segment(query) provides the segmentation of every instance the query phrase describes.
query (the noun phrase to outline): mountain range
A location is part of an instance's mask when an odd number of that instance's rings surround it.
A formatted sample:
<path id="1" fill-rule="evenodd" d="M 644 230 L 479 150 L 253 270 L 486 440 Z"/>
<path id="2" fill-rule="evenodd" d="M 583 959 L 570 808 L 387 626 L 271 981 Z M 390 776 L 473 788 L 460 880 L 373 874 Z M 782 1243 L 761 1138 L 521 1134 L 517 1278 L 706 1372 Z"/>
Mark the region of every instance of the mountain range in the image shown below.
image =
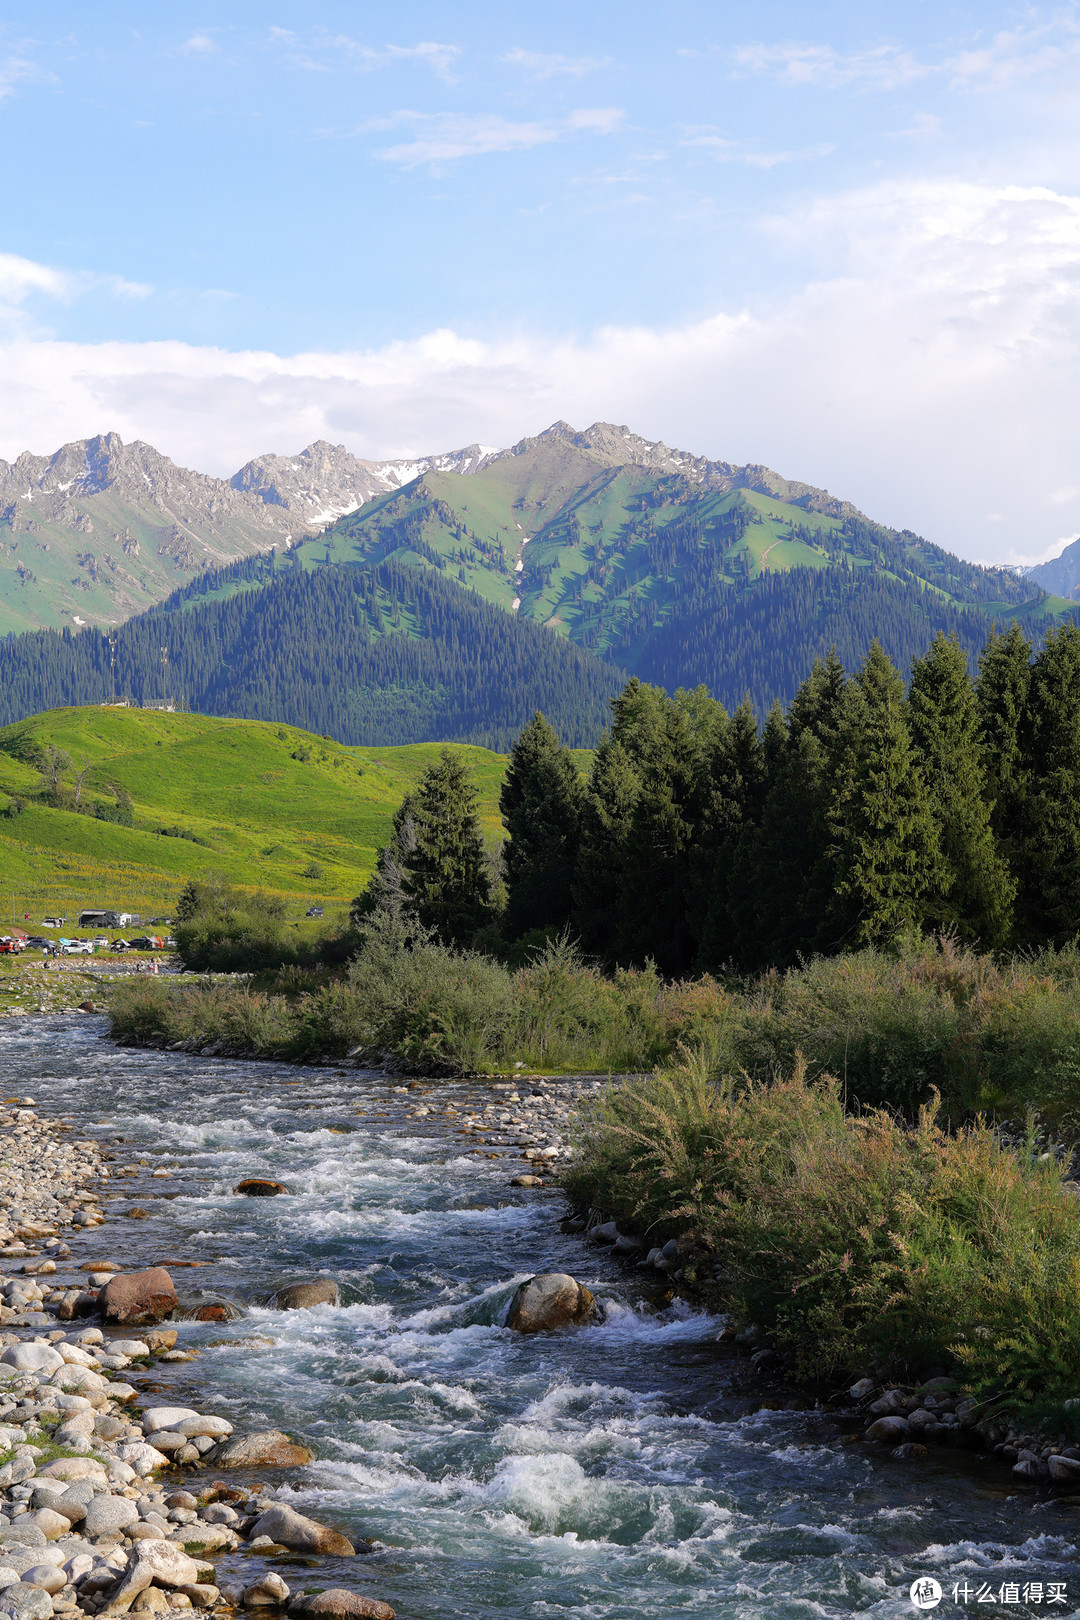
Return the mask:
<path id="1" fill-rule="evenodd" d="M 0 460 L 0 634 L 43 626 L 115 625 L 165 597 L 192 575 L 274 547 L 286 548 L 319 532 L 329 521 L 432 470 L 467 474 L 492 453 L 479 446 L 411 461 L 368 462 L 320 440 L 293 457 L 266 455 L 250 461 L 228 481 L 185 469 L 143 442 L 125 444 L 116 433 L 69 443 L 49 457 L 24 453 L 11 463 Z"/>
<path id="2" fill-rule="evenodd" d="M 941 630 L 955 634 L 973 661 L 993 625 L 1017 617 L 1035 640 L 1074 604 L 1009 570 L 972 565 L 914 535 L 875 522 L 832 493 L 755 465 L 740 466 L 690 455 L 605 422 L 580 432 L 560 422 L 504 451 L 479 446 L 411 462 L 365 462 L 321 442 L 292 458 L 266 456 L 251 462 L 226 483 L 182 471 L 145 445 L 124 446 L 112 436 L 67 447 L 49 462 L 21 456 L 0 485 L 29 492 L 10 522 L 60 513 L 69 527 L 126 509 L 128 533 L 141 521 L 157 548 L 141 588 L 159 601 L 127 616 L 118 558 L 85 570 L 78 614 L 53 597 L 48 624 L 67 627 L 7 639 L 0 714 L 9 720 L 60 703 L 176 697 L 202 712 L 291 721 L 348 742 L 385 743 L 456 737 L 500 748 L 537 706 L 556 710 L 569 739 L 582 745 L 597 735 L 607 697 L 628 672 L 670 688 L 706 684 L 731 708 L 749 692 L 759 712 L 790 697 L 816 657 L 834 645 L 849 668 L 860 662 L 875 635 L 901 669 Z M 88 623 L 91 600 L 100 606 L 99 631 Z"/>

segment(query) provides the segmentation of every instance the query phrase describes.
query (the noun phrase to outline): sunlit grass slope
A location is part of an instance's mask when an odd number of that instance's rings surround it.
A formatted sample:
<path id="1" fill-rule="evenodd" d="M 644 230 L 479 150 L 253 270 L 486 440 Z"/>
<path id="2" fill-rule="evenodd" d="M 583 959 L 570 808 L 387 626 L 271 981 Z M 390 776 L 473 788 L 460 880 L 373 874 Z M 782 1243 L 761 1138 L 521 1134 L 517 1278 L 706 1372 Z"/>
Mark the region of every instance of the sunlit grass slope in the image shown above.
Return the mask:
<path id="1" fill-rule="evenodd" d="M 219 874 L 235 884 L 279 892 L 299 911 L 311 901 L 337 908 L 358 892 L 372 869 L 377 847 L 387 839 L 394 809 L 440 753 L 436 744 L 381 748 L 348 747 L 283 724 L 99 707 L 56 709 L 0 731 L 0 918 L 29 911 L 35 923 L 49 908 L 71 914 L 78 905 L 165 911 L 188 878 Z M 35 789 L 39 773 L 6 750 L 26 753 L 27 743 L 60 747 L 79 767 L 92 765 L 84 799 L 110 801 L 114 783 L 134 800 L 135 824 L 132 828 L 28 802 L 19 815 L 4 814 L 10 801 Z M 506 760 L 483 748 L 453 745 L 474 770 L 484 829 L 493 844 L 501 834 L 496 802 Z M 178 826 L 202 842 L 158 833 Z"/>

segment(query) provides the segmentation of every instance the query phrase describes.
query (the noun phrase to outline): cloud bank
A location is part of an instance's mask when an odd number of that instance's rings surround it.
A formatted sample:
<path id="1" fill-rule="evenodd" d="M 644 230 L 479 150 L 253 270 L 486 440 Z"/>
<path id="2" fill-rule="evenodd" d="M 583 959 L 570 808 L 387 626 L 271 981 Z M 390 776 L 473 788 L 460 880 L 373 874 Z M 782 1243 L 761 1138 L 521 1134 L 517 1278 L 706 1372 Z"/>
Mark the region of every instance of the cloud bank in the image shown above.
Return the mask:
<path id="1" fill-rule="evenodd" d="M 1005 561 L 1038 556 L 1080 527 L 1080 489 L 1075 442 L 1080 344 L 1080 199 L 1044 188 L 923 182 L 889 184 L 824 200 L 763 223 L 766 247 L 815 266 L 815 277 L 770 307 L 727 310 L 671 327 L 614 327 L 558 337 L 530 331 L 476 336 L 443 329 L 373 350 L 284 356 L 167 342 L 82 345 L 13 333 L 0 350 L 6 386 L 0 398 L 0 455 L 47 451 L 70 439 L 109 429 L 149 440 L 180 463 L 229 474 L 256 452 L 293 450 L 322 437 L 372 457 L 442 450 L 474 441 L 505 445 L 562 417 L 582 427 L 601 417 L 715 459 L 764 462 L 788 476 L 823 485 L 878 517 L 979 559 Z M 21 261 L 0 262 L 0 292 L 50 294 L 49 272 Z"/>

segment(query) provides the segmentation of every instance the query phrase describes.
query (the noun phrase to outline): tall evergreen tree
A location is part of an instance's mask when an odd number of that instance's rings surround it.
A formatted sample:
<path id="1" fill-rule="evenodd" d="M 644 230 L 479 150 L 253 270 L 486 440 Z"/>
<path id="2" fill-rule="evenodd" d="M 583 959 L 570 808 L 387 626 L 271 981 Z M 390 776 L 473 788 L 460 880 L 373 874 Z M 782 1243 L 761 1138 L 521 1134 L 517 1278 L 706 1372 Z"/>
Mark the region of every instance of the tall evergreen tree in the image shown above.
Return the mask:
<path id="1" fill-rule="evenodd" d="M 1080 629 L 1069 623 L 1050 633 L 1034 662 L 1024 717 L 1022 766 L 1026 782 L 1023 846 L 1020 851 L 1020 890 L 1017 903 L 1018 933 L 1030 942 L 1064 943 L 1080 931 Z"/>
<path id="2" fill-rule="evenodd" d="M 956 637 L 938 633 L 926 655 L 913 663 L 909 686 L 907 716 L 915 753 L 938 828 L 942 856 L 947 870 L 947 888 L 936 900 L 930 896 L 928 917 L 943 927 L 956 928 L 962 936 L 993 948 L 1003 943 L 1010 932 L 1015 884 L 995 844 L 987 798 L 976 698 L 965 654 Z"/>
<path id="3" fill-rule="evenodd" d="M 584 788 L 572 756 L 543 715 L 537 712 L 515 742 L 500 795 L 500 809 L 508 837 L 503 853 L 508 897 L 504 923 L 508 938 L 515 939 L 533 929 L 562 928 L 569 923 L 573 906 L 572 889 L 580 841 Z"/>
<path id="4" fill-rule="evenodd" d="M 377 907 L 412 915 L 425 926 L 434 929 L 445 944 L 468 945 L 477 931 L 494 919 L 490 868 L 475 807 L 477 792 L 462 761 L 446 748 L 412 793 L 408 794 L 394 815 L 392 840 L 379 852 L 376 869 L 364 897 L 354 905 L 354 919 Z"/>
<path id="5" fill-rule="evenodd" d="M 677 703 L 653 689 L 651 723 L 631 731 L 624 745 L 633 758 L 640 789 L 634 804 L 622 853 L 622 874 L 614 955 L 619 962 L 640 964 L 652 958 L 666 975 L 680 975 L 689 968 L 696 953 L 696 939 L 691 932 L 687 914 L 693 871 L 693 853 L 698 829 L 696 824 L 697 776 L 701 753 L 687 714 Z M 623 741 L 617 712 L 616 732 Z"/>
<path id="6" fill-rule="evenodd" d="M 994 626 L 980 656 L 976 695 L 987 798 L 991 806 L 991 825 L 1000 851 L 1016 879 L 1020 872 L 1025 834 L 1027 790 L 1023 755 L 1025 712 L 1031 680 L 1032 645 L 1014 620 L 1009 630 L 1003 634 Z"/>
<path id="7" fill-rule="evenodd" d="M 788 712 L 788 740 L 776 766 L 762 812 L 761 826 L 750 853 L 748 879 L 754 899 L 753 927 L 746 940 L 742 957 L 745 967 L 789 966 L 802 956 L 829 949 L 849 931 L 850 922 L 839 896 L 828 814 L 848 677 L 834 649 L 823 659 L 818 659 L 797 693 Z"/>
<path id="8" fill-rule="evenodd" d="M 699 964 L 706 969 L 715 969 L 743 956 L 746 921 L 739 898 L 733 897 L 733 877 L 738 861 L 747 855 L 749 833 L 758 825 L 768 783 L 768 760 L 752 705 L 745 698 L 716 740 L 703 769 L 701 831 L 696 851 L 701 909 Z"/>
<path id="9" fill-rule="evenodd" d="M 949 884 L 941 853 L 938 832 L 906 723 L 903 684 L 897 671 L 875 640 L 856 678 L 848 685 L 841 751 L 830 809 L 830 821 L 837 857 L 839 894 L 853 906 L 857 938 L 864 943 L 880 942 L 908 927 L 923 927 L 930 911 Z"/>
<path id="10" fill-rule="evenodd" d="M 641 783 L 627 749 L 617 736 L 608 735 L 597 748 L 582 810 L 581 833 L 573 890 L 574 906 L 571 925 L 587 951 L 609 956 L 617 936 L 619 911 L 627 865 L 627 849 L 634 808 L 641 793 Z"/>

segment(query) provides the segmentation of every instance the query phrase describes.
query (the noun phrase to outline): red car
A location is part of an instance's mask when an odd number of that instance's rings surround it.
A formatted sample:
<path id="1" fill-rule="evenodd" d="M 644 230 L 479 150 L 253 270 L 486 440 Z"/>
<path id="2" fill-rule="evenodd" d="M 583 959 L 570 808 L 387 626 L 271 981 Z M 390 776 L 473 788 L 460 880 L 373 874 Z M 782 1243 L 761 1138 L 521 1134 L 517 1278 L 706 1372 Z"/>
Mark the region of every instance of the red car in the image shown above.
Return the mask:
<path id="1" fill-rule="evenodd" d="M 21 941 L 9 939 L 0 939 L 0 954 L 19 954 L 23 947 Z"/>

